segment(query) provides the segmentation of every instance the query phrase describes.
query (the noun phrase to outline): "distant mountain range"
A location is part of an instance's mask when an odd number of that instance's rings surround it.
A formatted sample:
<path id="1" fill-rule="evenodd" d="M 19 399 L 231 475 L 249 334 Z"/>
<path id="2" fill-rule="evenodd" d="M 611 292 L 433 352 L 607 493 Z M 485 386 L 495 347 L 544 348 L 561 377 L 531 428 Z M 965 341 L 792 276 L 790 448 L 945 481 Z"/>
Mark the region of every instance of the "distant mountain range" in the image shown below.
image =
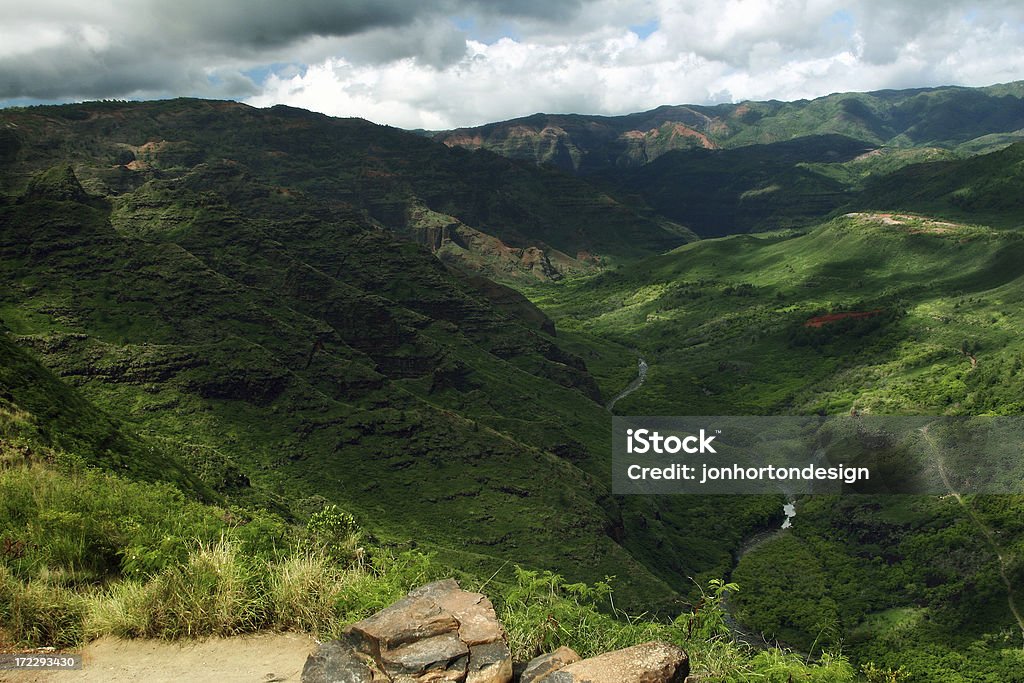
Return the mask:
<path id="1" fill-rule="evenodd" d="M 812 135 L 843 135 L 877 146 L 930 146 L 951 149 L 966 145 L 975 151 L 1024 137 L 1024 81 L 981 88 L 949 87 L 834 94 L 812 100 L 752 102 L 706 106 L 662 106 L 650 111 L 622 116 L 596 116 L 576 114 L 539 114 L 486 125 L 433 133 L 431 137 L 449 146 L 490 150 L 511 158 L 520 159 L 585 174 L 616 168 L 634 168 L 653 162 L 666 153 L 679 150 L 733 148 L 747 145 L 775 143 Z"/>
<path id="2" fill-rule="evenodd" d="M 339 119 L 281 106 L 261 111 L 241 104 L 180 100 L 137 104 L 97 103 L 4 111 L 0 131 L 0 162 L 8 166 L 0 181 L 3 191 L 23 186 L 30 175 L 61 159 L 74 165 L 84 187 L 97 194 L 134 192 L 149 181 L 173 177 L 200 164 L 232 164 L 241 179 L 233 183 L 244 186 L 245 178 L 258 177 L 269 186 L 263 190 L 283 201 L 301 202 L 304 197 L 318 197 L 363 214 L 366 220 L 428 247 L 444 261 L 503 279 L 554 279 L 593 268 L 599 261 L 654 253 L 694 239 L 691 232 L 645 209 L 624 206 L 589 185 L 560 173 L 508 161 L 498 155 L 445 148 L 410 133 L 356 119 Z"/>

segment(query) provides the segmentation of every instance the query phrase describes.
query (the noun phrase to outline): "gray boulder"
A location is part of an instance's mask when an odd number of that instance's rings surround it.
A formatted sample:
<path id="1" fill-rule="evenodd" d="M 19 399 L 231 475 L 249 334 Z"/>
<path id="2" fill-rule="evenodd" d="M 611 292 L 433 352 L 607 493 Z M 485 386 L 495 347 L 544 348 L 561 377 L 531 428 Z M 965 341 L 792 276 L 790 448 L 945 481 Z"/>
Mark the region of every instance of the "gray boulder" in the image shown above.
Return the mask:
<path id="1" fill-rule="evenodd" d="M 559 669 L 542 679 L 544 683 L 683 683 L 689 673 L 689 663 L 687 653 L 676 646 L 661 642 L 650 642 L 603 654 L 576 662 Z"/>
<path id="2" fill-rule="evenodd" d="M 323 644 L 308 659 L 302 675 L 303 683 L 369 683 L 400 682 L 507 683 L 511 681 L 512 664 L 505 631 L 498 620 L 490 601 L 483 595 L 462 590 L 455 580 L 448 579 L 423 586 L 389 607 L 346 628 L 341 639 Z"/>
<path id="3" fill-rule="evenodd" d="M 517 683 L 541 683 L 548 679 L 550 674 L 570 664 L 580 661 L 580 656 L 570 648 L 563 646 L 553 652 L 536 657 L 528 663 L 519 678 Z"/>
<path id="4" fill-rule="evenodd" d="M 372 683 L 376 681 L 386 680 L 379 677 L 379 670 L 375 671 L 372 661 L 356 652 L 350 644 L 342 640 L 333 640 L 320 645 L 315 652 L 308 657 L 301 676 L 302 682 L 329 683 Z"/>

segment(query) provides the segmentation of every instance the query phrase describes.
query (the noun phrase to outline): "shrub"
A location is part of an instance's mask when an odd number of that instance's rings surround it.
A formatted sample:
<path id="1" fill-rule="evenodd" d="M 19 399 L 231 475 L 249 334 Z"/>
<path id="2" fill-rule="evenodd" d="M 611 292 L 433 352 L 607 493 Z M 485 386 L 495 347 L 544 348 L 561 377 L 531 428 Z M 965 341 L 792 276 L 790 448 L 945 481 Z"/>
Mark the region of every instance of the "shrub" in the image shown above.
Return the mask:
<path id="1" fill-rule="evenodd" d="M 339 509 L 336 505 L 329 505 L 309 517 L 307 529 L 315 545 L 322 549 L 332 558 L 344 564 L 360 564 L 364 558 L 364 549 L 360 547 L 361 533 L 352 515 Z"/>
<path id="2" fill-rule="evenodd" d="M 611 584 L 610 579 L 591 586 L 567 583 L 559 576 L 550 572 L 538 572 L 515 567 L 516 583 L 498 597 L 498 613 L 507 630 L 513 657 L 520 660 L 526 660 L 564 645 L 572 648 L 584 657 L 654 639 L 681 638 L 668 626 L 641 620 L 618 620 L 609 614 L 600 612 L 598 606 L 607 601 L 610 609 Z"/>
<path id="3" fill-rule="evenodd" d="M 169 566 L 147 584 L 139 606 L 146 616 L 144 632 L 136 635 L 169 638 L 214 635 L 224 636 L 257 630 L 267 623 L 262 577 L 238 557 L 235 546 L 223 538 L 215 544 L 201 544 L 189 554 L 186 564 Z"/>

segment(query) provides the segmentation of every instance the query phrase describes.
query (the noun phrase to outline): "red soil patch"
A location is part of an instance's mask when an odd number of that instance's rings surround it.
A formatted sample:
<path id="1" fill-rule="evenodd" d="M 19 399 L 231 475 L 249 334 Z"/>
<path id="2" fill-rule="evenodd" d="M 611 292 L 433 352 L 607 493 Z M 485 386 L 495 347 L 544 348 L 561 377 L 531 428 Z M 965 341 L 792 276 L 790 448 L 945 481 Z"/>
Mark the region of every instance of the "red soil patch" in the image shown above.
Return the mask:
<path id="1" fill-rule="evenodd" d="M 718 147 L 702 133 L 679 123 L 675 123 L 672 127 L 671 134 L 686 137 L 695 137 L 705 149 L 714 149 Z"/>
<path id="2" fill-rule="evenodd" d="M 809 328 L 820 328 L 827 324 L 841 320 L 850 318 L 857 319 L 869 318 L 881 314 L 882 308 L 869 311 L 833 313 L 815 317 L 808 320 L 803 325 Z"/>
<path id="3" fill-rule="evenodd" d="M 474 149 L 482 147 L 485 142 L 481 134 L 472 135 L 461 133 L 456 133 L 445 137 L 442 141 L 446 146 L 453 147 L 464 147 Z"/>

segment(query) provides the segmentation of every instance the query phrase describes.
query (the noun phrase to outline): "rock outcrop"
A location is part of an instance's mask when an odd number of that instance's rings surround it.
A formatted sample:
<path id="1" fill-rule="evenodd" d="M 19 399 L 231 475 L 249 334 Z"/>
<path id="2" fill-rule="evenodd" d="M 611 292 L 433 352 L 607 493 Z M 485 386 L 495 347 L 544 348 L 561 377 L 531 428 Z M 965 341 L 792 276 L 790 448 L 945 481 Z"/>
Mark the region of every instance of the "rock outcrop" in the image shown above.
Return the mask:
<path id="1" fill-rule="evenodd" d="M 512 663 L 506 635 L 489 600 L 481 594 L 462 590 L 454 579 L 429 584 L 410 592 L 406 598 L 368 618 L 346 628 L 341 639 L 323 644 L 307 661 L 302 676 L 303 683 L 365 683 L 400 682 L 507 683 L 512 680 Z"/>
<path id="2" fill-rule="evenodd" d="M 302 683 L 512 683 L 513 667 L 506 633 L 489 600 L 482 594 L 463 590 L 455 580 L 447 579 L 418 588 L 391 606 L 346 628 L 340 638 L 323 644 L 307 660 L 302 675 Z M 515 679 L 519 683 L 683 683 L 689 673 L 689 660 L 685 651 L 669 643 L 650 642 L 581 660 L 573 649 L 563 647 L 534 659 L 519 670 Z"/>

